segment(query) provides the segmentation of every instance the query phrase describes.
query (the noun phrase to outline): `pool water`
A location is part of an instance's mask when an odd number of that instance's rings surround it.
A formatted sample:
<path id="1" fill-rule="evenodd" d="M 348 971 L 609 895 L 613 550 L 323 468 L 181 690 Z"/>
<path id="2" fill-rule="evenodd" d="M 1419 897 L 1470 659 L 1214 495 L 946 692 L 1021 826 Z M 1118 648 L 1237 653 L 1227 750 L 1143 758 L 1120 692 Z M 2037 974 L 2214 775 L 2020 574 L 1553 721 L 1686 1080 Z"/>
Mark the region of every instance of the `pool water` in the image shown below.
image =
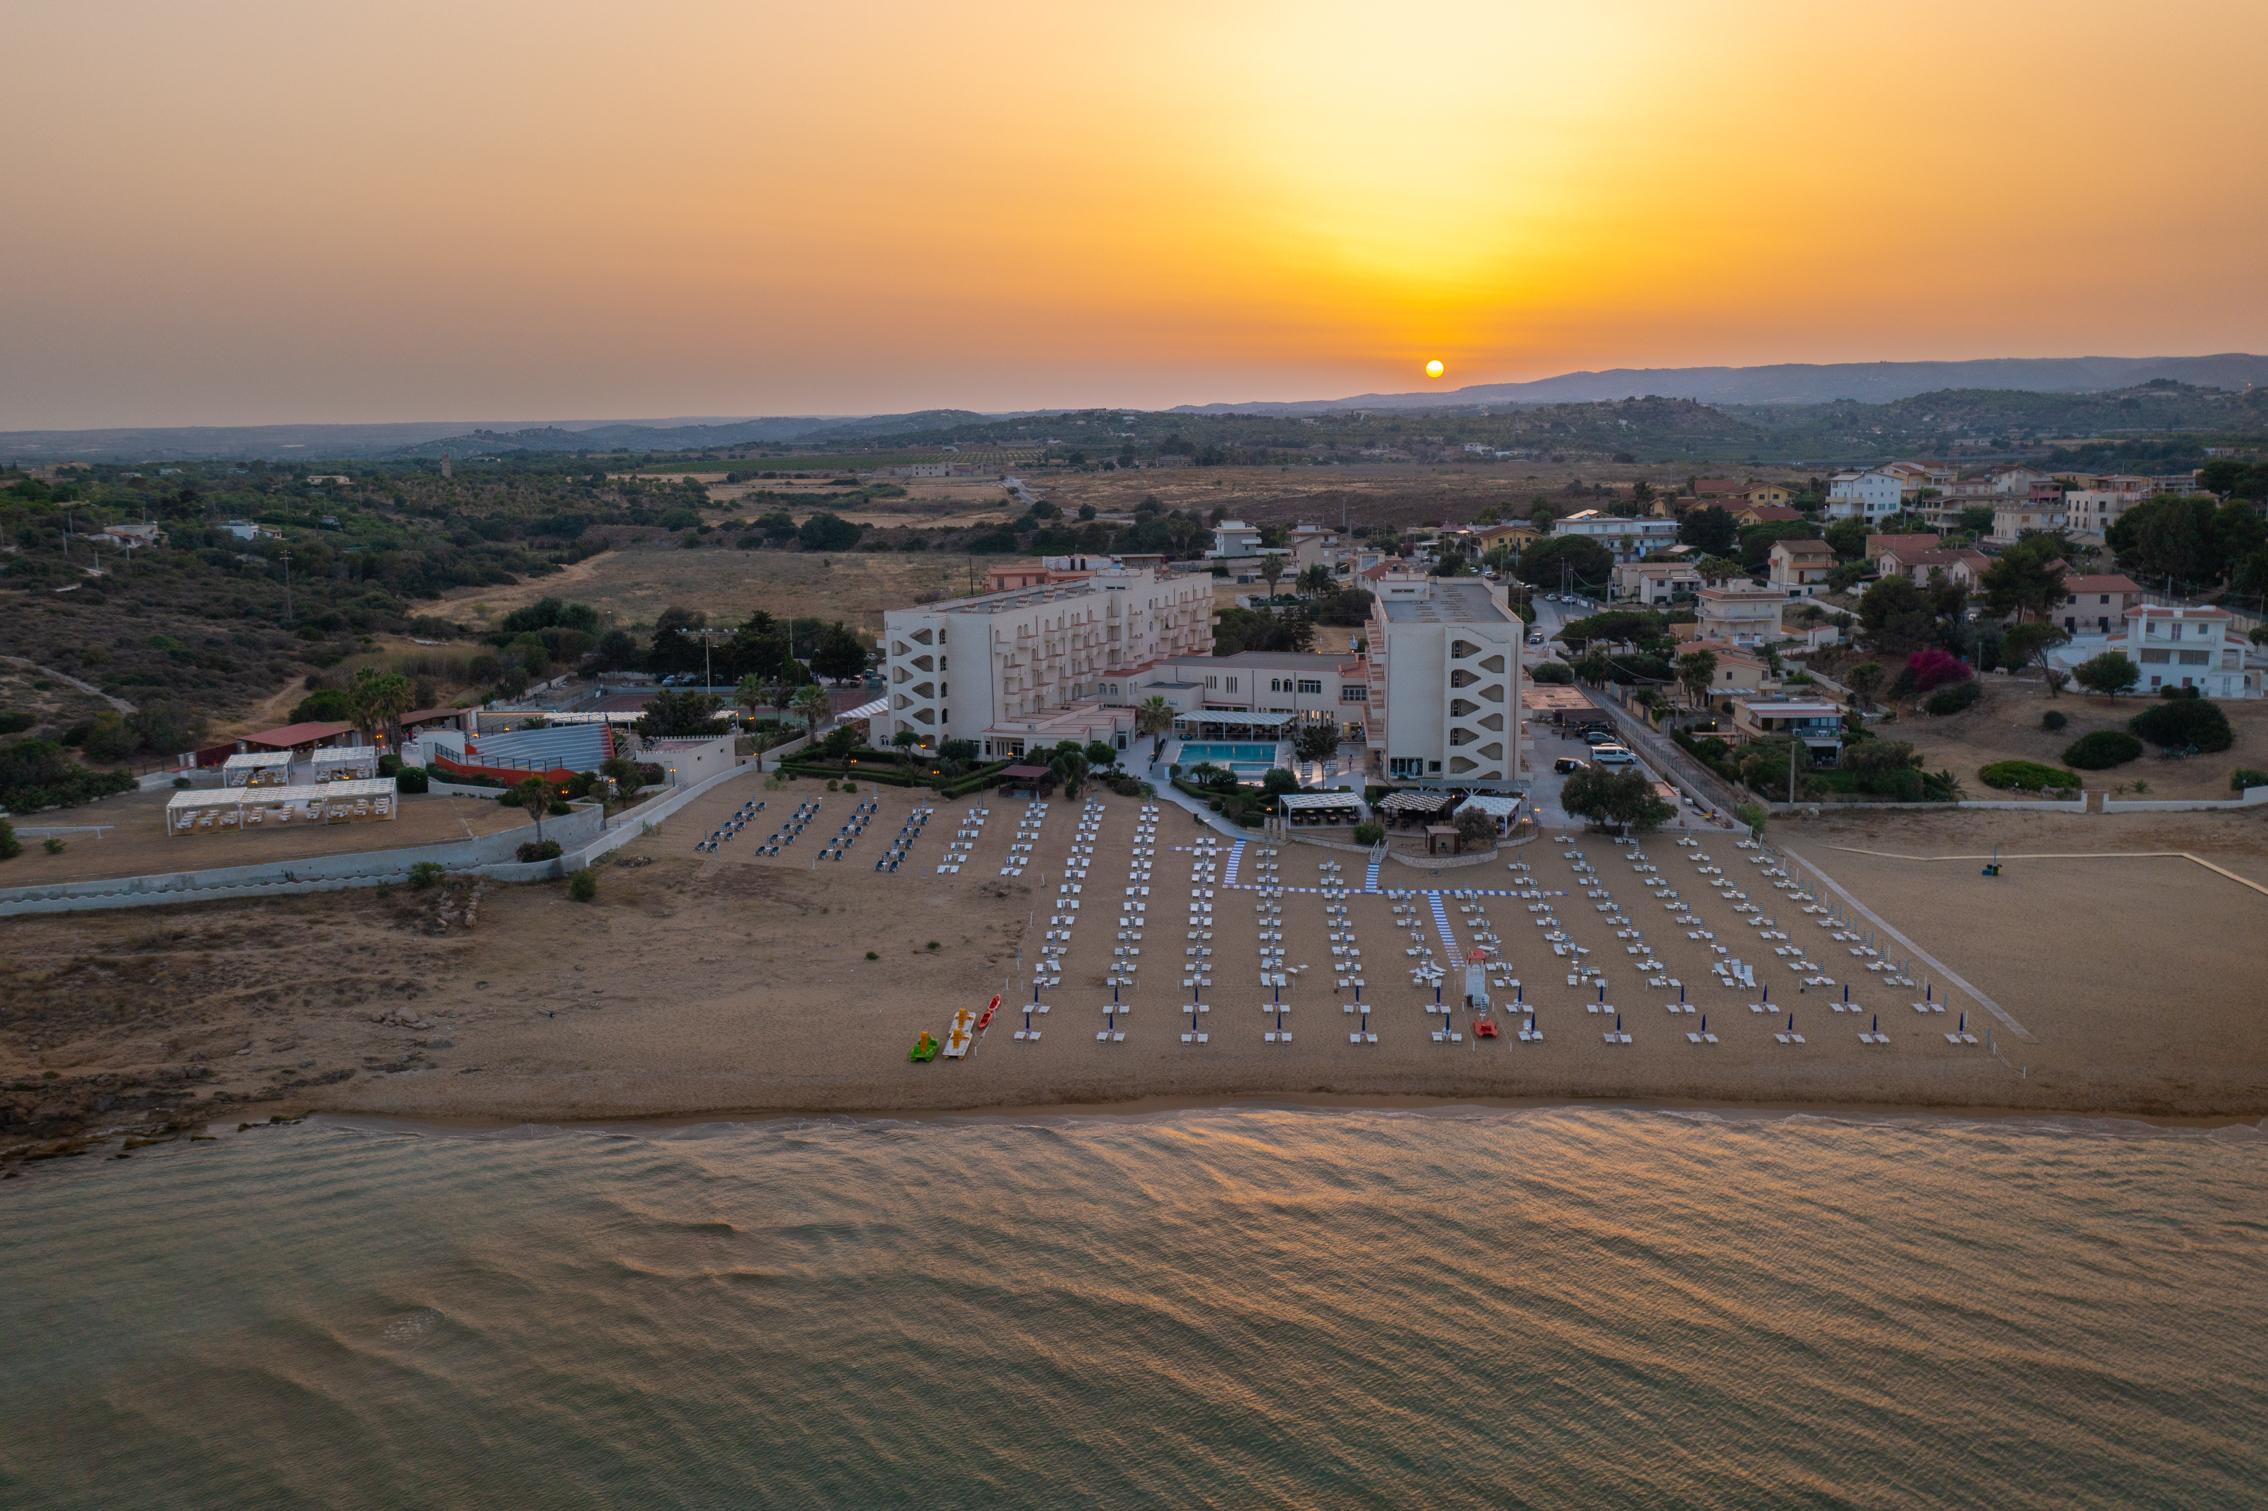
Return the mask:
<path id="1" fill-rule="evenodd" d="M 1231 767 L 1254 765 L 1265 767 L 1276 765 L 1277 747 L 1274 743 L 1206 742 L 1185 742 L 1180 747 L 1179 762 L 1185 766 L 1208 762 Z"/>

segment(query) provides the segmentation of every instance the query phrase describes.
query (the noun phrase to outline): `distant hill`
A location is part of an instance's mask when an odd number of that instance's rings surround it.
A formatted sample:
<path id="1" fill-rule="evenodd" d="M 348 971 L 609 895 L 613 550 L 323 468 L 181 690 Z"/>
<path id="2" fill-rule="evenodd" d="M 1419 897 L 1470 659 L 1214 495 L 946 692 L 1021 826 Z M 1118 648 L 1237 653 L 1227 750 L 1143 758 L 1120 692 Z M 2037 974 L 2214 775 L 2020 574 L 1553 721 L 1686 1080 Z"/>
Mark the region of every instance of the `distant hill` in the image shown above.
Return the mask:
<path id="1" fill-rule="evenodd" d="M 1434 409 L 1486 405 L 1606 402 L 1644 396 L 1690 399 L 1711 404 L 1816 404 L 1845 400 L 1880 404 L 1943 390 L 2012 390 L 2045 393 L 2094 392 L 2128 388 L 2161 378 L 2195 386 L 2237 390 L 2268 383 L 2268 357 L 2242 353 L 2192 357 L 2096 357 L 1674 368 L 1578 372 L 1532 381 L 1300 401 L 1262 401 L 1179 406 L 1173 413 L 1313 415 L 1347 409 Z"/>

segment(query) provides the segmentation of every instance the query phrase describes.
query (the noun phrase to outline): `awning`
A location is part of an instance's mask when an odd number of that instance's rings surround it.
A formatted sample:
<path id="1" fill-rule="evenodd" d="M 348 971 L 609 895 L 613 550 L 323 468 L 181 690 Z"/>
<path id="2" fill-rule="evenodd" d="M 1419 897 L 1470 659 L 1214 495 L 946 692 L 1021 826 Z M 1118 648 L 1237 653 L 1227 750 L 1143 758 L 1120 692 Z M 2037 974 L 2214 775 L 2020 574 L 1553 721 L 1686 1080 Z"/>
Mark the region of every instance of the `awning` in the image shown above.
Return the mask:
<path id="1" fill-rule="evenodd" d="M 1457 800 L 1454 794 L 1439 792 L 1413 791 L 1399 791 L 1388 794 L 1375 805 L 1379 811 L 1393 813 L 1426 813 L 1443 811 Z"/>

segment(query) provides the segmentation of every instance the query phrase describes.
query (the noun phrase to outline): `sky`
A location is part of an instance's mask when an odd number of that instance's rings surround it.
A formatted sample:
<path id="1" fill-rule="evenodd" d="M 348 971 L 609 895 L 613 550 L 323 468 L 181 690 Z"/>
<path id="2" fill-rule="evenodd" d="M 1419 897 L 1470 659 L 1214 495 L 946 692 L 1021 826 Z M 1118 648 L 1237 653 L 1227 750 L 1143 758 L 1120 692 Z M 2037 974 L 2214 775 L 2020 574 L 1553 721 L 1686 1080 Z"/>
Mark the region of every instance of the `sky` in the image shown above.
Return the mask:
<path id="1" fill-rule="evenodd" d="M 1929 0 L 1470 0 L 1088 3 L 705 0 L 4 0 L 0 42 L 0 430 L 75 426 L 851 413 L 1306 398 L 1421 388 L 1436 356 L 1448 387 L 1615 366 L 2268 350 L 2268 116 L 2257 104 L 2268 39 L 2263 0 Z"/>

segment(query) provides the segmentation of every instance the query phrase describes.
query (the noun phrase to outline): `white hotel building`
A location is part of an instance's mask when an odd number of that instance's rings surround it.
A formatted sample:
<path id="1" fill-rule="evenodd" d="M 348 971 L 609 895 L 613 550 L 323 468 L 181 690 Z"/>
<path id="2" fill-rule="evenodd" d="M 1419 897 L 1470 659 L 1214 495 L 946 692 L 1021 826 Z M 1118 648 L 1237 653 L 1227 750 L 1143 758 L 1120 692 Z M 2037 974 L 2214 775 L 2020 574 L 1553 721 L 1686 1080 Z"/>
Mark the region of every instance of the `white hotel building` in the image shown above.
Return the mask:
<path id="1" fill-rule="evenodd" d="M 925 742 L 973 740 L 988 759 L 1019 755 L 1030 745 L 1103 739 L 1124 747 L 1132 735 L 1132 708 L 1102 703 L 1106 682 L 1123 682 L 1134 670 L 1175 657 L 1210 652 L 1213 623 L 1212 578 L 1208 575 L 1161 575 L 1145 569 L 1098 572 L 1092 576 L 898 610 L 886 613 L 884 633 L 887 711 L 871 728 L 878 741 L 909 728 Z"/>
<path id="2" fill-rule="evenodd" d="M 1504 586 L 1479 579 L 1388 576 L 1375 582 L 1368 643 L 1369 706 L 1368 741 L 1377 772 L 1387 780 L 1496 788 L 1514 783 L 1521 775 L 1520 739 L 1522 656 L 1525 625 L 1509 608 Z"/>
<path id="3" fill-rule="evenodd" d="M 1521 776 L 1520 692 L 1524 623 L 1508 608 L 1504 588 L 1477 579 L 1389 576 L 1376 580 L 1367 654 L 1250 653 L 1212 657 L 1213 579 L 1208 575 L 1161 576 L 1141 568 L 889 612 L 884 620 L 886 711 L 871 722 L 878 743 L 908 728 L 926 743 L 970 739 L 987 759 L 1009 758 L 1067 739 L 1132 747 L 1135 707 L 1157 697 L 1176 711 L 1176 727 L 1190 738 L 1277 739 L 1295 725 L 1328 719 L 1365 741 L 1371 774 L 1379 779 L 1491 789 L 1513 785 Z"/>

